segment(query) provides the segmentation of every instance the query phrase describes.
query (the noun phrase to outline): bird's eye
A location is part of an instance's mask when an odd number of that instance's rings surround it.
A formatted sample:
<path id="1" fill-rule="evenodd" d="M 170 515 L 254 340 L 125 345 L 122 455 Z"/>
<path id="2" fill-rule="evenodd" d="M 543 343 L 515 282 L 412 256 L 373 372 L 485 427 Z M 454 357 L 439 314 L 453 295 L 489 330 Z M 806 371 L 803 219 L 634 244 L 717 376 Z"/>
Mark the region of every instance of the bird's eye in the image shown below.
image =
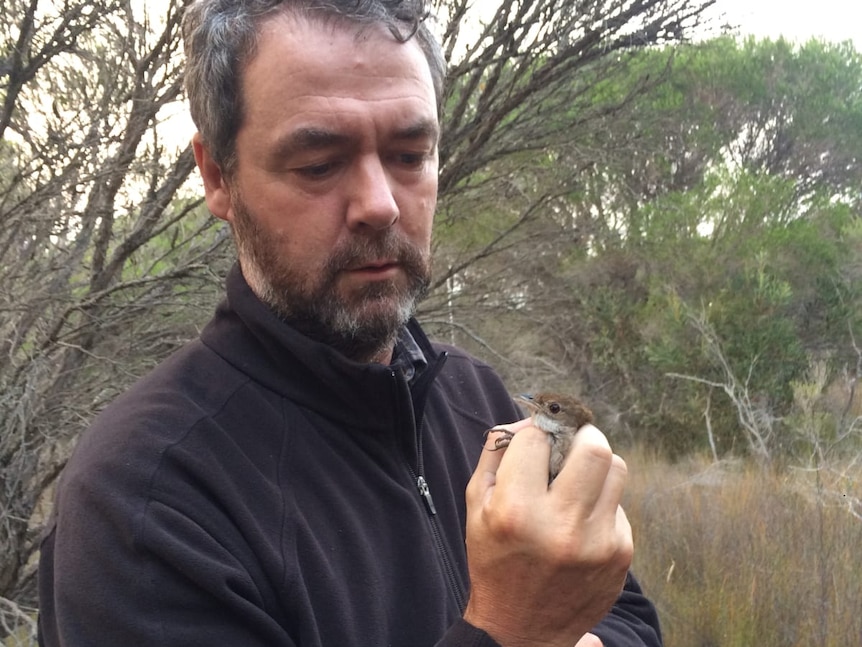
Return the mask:
<path id="1" fill-rule="evenodd" d="M 559 414 L 562 409 L 562 408 L 560 404 L 556 402 L 551 402 L 549 405 L 549 411 L 553 414 Z"/>

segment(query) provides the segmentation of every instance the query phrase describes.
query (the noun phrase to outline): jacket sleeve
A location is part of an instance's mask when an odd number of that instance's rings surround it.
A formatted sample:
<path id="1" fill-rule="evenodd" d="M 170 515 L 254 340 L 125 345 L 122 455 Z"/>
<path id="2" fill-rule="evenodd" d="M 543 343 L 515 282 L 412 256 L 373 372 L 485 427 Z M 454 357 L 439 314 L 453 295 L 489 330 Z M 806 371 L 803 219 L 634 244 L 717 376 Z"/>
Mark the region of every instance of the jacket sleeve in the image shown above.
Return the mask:
<path id="1" fill-rule="evenodd" d="M 602 640 L 604 647 L 662 647 L 662 640 L 658 616 L 655 608 L 643 593 L 639 584 L 630 572 L 627 577 L 624 589 L 619 599 L 608 615 L 592 631 Z"/>
<path id="2" fill-rule="evenodd" d="M 452 625 L 445 635 L 436 645 L 436 647 L 500 647 L 500 645 L 495 641 L 484 631 L 470 624 L 463 619 L 459 619 L 456 623 Z"/>
<path id="3" fill-rule="evenodd" d="M 117 527 L 117 532 L 108 532 L 100 518 L 80 507 L 70 511 L 70 520 L 63 516 L 43 542 L 39 578 L 40 595 L 39 644 L 43 647 L 81 647 L 95 645 L 120 645 L 188 647 L 210 645 L 241 645 L 245 647 L 294 647 L 293 641 L 266 612 L 250 579 L 228 550 L 189 518 L 167 507 L 151 511 L 150 541 L 133 538 L 132 528 Z"/>
<path id="4" fill-rule="evenodd" d="M 608 615 L 592 630 L 602 641 L 604 647 L 662 647 L 662 640 L 657 613 L 651 602 L 644 596 L 640 586 L 631 573 L 629 573 L 622 594 Z M 436 647 L 502 647 L 485 632 L 471 625 L 462 619 L 453 625 Z"/>
<path id="5" fill-rule="evenodd" d="M 294 647 L 294 641 L 274 616 L 264 577 L 252 569 L 251 551 L 237 524 L 233 524 L 215 487 L 231 487 L 231 481 L 214 468 L 187 469 L 185 478 L 169 479 L 157 490 L 148 444 L 118 443 L 110 432 L 83 438 L 61 479 L 50 529 L 42 543 L 39 570 L 40 617 L 40 644 L 44 647 L 81 647 L 99 645 L 173 646 L 238 645 L 245 647 Z M 172 461 L 168 452 L 159 452 L 159 465 L 181 464 L 184 470 L 195 458 L 190 450 L 182 461 Z M 135 433 L 130 438 L 147 438 L 147 433 Z M 113 447 L 126 446 L 121 454 Z M 163 467 L 173 474 L 180 469 Z"/>

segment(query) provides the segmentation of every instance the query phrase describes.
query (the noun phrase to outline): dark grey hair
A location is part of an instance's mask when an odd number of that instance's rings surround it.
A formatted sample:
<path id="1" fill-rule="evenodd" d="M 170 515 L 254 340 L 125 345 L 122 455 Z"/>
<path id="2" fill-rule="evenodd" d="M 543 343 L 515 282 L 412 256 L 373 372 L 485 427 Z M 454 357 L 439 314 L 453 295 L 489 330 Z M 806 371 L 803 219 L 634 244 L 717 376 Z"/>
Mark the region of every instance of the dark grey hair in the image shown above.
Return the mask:
<path id="1" fill-rule="evenodd" d="M 415 36 L 429 64 L 439 109 L 442 97 L 445 66 L 443 55 L 439 44 L 424 22 L 427 15 L 425 0 L 195 0 L 186 10 L 183 21 L 183 31 L 186 59 L 185 83 L 192 117 L 211 156 L 225 174 L 230 175 L 235 169 L 235 139 L 243 117 L 241 78 L 244 67 L 255 56 L 261 24 L 279 12 L 293 12 L 330 21 L 347 21 L 361 26 L 379 24 L 385 25 L 399 42 L 405 42 Z"/>

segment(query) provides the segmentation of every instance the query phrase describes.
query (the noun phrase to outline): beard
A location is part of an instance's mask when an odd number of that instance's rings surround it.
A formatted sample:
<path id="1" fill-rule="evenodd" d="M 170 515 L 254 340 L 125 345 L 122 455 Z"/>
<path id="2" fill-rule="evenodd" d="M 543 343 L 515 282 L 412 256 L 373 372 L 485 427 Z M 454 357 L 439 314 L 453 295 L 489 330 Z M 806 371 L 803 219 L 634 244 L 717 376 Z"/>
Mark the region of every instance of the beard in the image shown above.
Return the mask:
<path id="1" fill-rule="evenodd" d="M 333 249 L 321 268 L 313 270 L 297 268 L 283 252 L 279 240 L 261 229 L 239 194 L 234 196 L 233 233 L 243 273 L 256 295 L 282 319 L 307 337 L 328 345 L 354 361 L 368 362 L 391 351 L 401 327 L 412 317 L 419 302 L 427 293 L 430 283 L 430 255 L 391 228 L 353 236 Z M 349 292 L 339 290 L 338 282 L 342 272 L 383 258 L 397 261 L 404 277 L 370 282 Z"/>

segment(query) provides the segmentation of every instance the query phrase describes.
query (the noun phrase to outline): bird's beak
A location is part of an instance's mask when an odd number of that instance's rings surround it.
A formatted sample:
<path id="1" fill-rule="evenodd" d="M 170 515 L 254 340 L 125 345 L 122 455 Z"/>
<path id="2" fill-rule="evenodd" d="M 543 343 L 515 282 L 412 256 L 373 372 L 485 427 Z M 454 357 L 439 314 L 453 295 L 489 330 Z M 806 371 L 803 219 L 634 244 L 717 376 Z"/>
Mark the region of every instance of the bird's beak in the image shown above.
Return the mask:
<path id="1" fill-rule="evenodd" d="M 538 405 L 534 402 L 534 396 L 531 394 L 518 394 L 513 397 L 516 402 L 525 406 L 530 414 L 537 412 L 539 409 Z"/>

